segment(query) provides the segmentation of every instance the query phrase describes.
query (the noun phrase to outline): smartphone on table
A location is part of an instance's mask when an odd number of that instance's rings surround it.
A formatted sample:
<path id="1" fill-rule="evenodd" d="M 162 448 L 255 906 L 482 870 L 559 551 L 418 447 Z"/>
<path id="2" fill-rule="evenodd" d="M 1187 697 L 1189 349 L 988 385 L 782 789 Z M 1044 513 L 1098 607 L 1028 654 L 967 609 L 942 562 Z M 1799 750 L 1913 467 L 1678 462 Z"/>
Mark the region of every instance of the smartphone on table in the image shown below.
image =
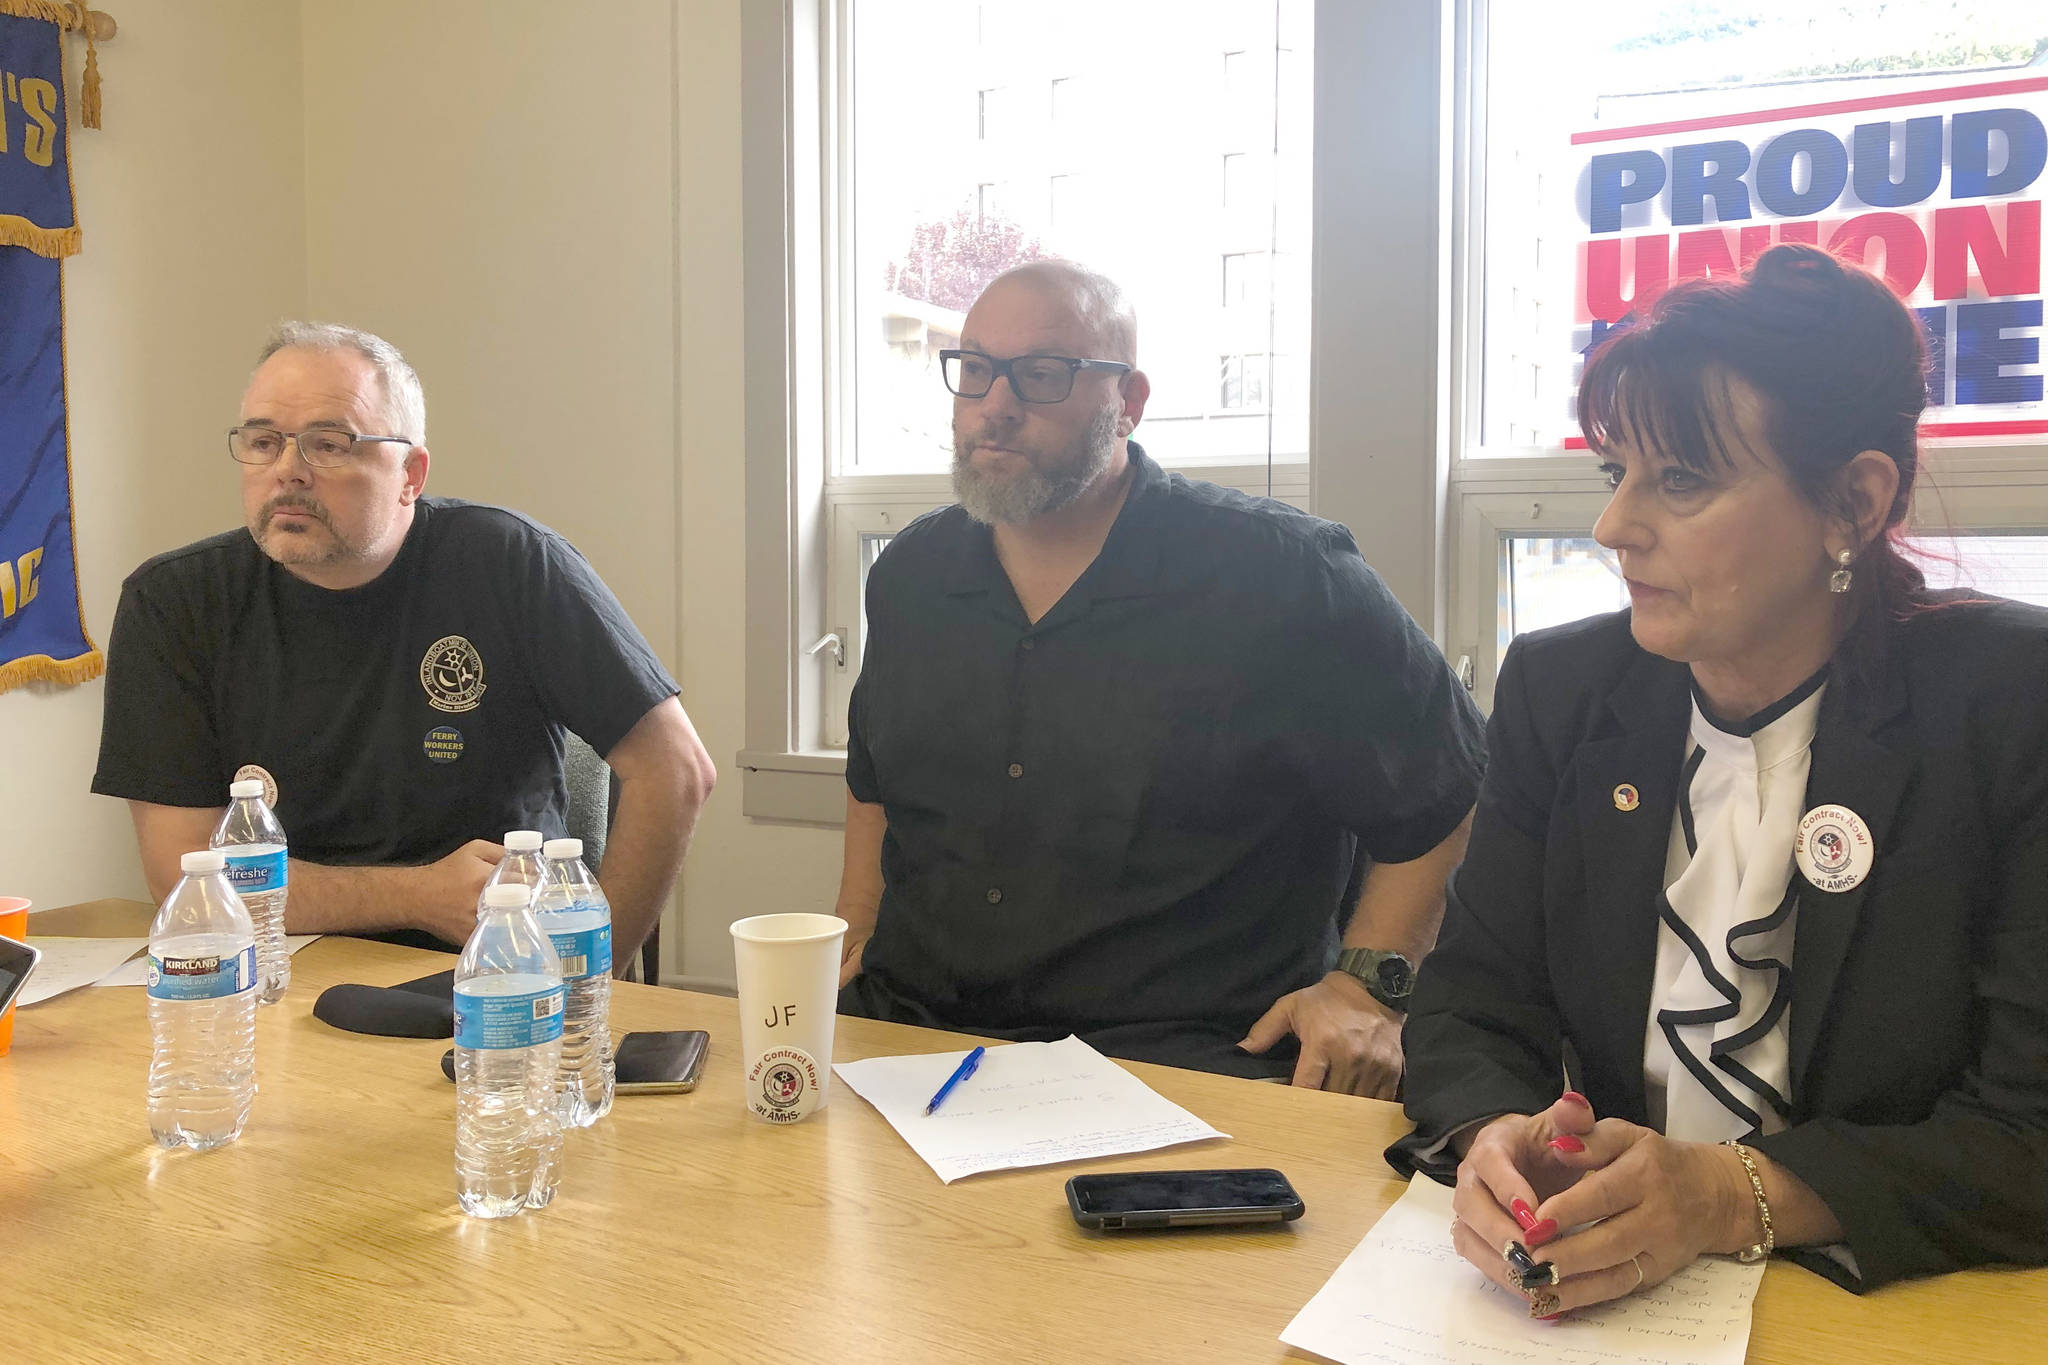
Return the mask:
<path id="1" fill-rule="evenodd" d="M 702 1030 L 632 1032 L 624 1036 L 614 1054 L 617 1093 L 685 1093 L 695 1088 L 708 1048 L 708 1033 Z M 442 1057 L 442 1069 L 451 1081 L 455 1078 L 453 1048 Z"/>
<path id="2" fill-rule="evenodd" d="M 1067 1180 L 1066 1189 L 1073 1218 L 1080 1226 L 1101 1231 L 1188 1226 L 1272 1223 L 1298 1219 L 1306 1208 L 1283 1174 L 1273 1168 L 1162 1171 L 1136 1171 L 1078 1175 Z"/>
<path id="3" fill-rule="evenodd" d="M 0 936 L 0 1010 L 5 1010 L 25 985 L 41 956 L 40 951 L 26 943 Z"/>

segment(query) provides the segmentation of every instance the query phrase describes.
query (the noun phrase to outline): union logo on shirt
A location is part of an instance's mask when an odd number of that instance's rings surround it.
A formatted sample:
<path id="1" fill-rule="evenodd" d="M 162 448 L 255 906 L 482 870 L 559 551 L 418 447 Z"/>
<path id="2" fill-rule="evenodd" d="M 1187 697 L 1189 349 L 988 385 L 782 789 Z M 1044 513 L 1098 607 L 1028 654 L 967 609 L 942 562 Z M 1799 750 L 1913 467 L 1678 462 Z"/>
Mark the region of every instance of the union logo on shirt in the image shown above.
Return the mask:
<path id="1" fill-rule="evenodd" d="M 475 709 L 485 689 L 483 660 L 477 650 L 464 636 L 450 635 L 435 641 L 426 652 L 420 667 L 420 681 L 432 707 L 443 712 L 460 713 Z"/>

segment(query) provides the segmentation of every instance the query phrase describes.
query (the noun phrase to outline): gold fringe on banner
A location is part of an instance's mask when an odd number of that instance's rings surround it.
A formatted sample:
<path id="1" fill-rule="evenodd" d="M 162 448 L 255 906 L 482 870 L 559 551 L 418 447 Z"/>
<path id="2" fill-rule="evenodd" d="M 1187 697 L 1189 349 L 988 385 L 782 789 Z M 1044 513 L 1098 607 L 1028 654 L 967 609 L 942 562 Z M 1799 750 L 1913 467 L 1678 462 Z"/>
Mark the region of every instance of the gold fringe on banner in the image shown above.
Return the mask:
<path id="1" fill-rule="evenodd" d="M 41 20 L 68 31 L 82 31 L 86 37 L 87 51 L 77 110 L 80 121 L 87 128 L 100 129 L 102 113 L 101 79 L 97 61 L 96 44 L 88 7 L 84 0 L 0 0 L 0 15 Z"/>
<path id="2" fill-rule="evenodd" d="M 46 655 L 31 655 L 0 665 L 0 693 L 29 683 L 38 682 L 69 686 L 99 678 L 104 672 L 105 662 L 103 653 L 95 647 L 86 654 L 69 660 L 58 660 Z"/>
<path id="3" fill-rule="evenodd" d="M 57 228 L 41 227 L 20 216 L 0 214 L 0 246 L 22 246 L 38 255 L 54 259 L 77 254 L 81 247 L 81 230 L 76 226 Z"/>

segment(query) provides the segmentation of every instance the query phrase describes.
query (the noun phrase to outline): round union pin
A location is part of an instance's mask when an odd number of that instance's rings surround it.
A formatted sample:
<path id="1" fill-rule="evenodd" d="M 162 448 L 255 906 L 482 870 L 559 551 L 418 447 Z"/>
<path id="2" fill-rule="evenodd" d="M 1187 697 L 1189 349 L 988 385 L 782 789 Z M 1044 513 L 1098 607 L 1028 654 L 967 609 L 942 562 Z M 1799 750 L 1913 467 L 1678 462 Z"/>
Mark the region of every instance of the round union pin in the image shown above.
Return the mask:
<path id="1" fill-rule="evenodd" d="M 1795 860 L 1802 875 L 1819 890 L 1842 893 L 1855 887 L 1867 876 L 1874 859 L 1874 847 L 1868 828 L 1860 816 L 1842 805 L 1820 805 L 1809 810 L 1800 821 L 1794 847 Z"/>
<path id="2" fill-rule="evenodd" d="M 1635 810 L 1640 804 L 1639 793 L 1633 785 L 1624 783 L 1616 786 L 1612 793 L 1613 803 L 1617 810 L 1627 812 Z"/>

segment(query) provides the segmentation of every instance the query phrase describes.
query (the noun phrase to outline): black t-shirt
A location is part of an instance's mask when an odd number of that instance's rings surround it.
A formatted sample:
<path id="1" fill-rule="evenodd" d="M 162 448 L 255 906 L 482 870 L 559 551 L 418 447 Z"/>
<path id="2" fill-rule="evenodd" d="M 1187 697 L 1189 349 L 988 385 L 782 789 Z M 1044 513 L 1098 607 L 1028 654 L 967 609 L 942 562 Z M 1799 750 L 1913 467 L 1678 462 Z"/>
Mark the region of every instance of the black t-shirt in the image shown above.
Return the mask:
<path id="1" fill-rule="evenodd" d="M 472 838 L 500 839 L 511 828 L 562 833 L 567 806 L 563 730 L 573 731 L 603 755 L 677 686 L 587 561 L 565 539 L 513 511 L 430 497 L 416 504 L 414 523 L 390 568 L 366 586 L 336 592 L 307 584 L 271 560 L 244 529 L 228 532 L 148 560 L 126 580 L 110 638 L 102 740 L 94 792 L 171 806 L 224 807 L 230 780 L 247 767 L 261 768 L 277 787 L 276 812 L 297 858 L 332 865 L 417 865 L 438 859 Z"/>
<path id="2" fill-rule="evenodd" d="M 995 555 L 991 532 L 954 506 L 918 520 L 891 541 L 867 580 L 867 646 L 849 717 L 848 786 L 855 799 L 885 806 L 884 895 L 861 974 L 841 994 L 846 1012 L 1011 1037 L 1052 1039 L 1072 1030 L 1114 1054 L 1251 1075 L 1285 1070 L 1230 1046 L 1283 994 L 1317 981 L 1332 966 L 1355 856 L 1405 862 L 1432 850 L 1471 808 L 1484 764 L 1482 721 L 1442 658 L 1363 560 L 1347 530 L 1281 505 L 1163 472 L 1133 443 L 1134 486 L 1098 558 L 1038 624 L 1029 624 Z"/>

